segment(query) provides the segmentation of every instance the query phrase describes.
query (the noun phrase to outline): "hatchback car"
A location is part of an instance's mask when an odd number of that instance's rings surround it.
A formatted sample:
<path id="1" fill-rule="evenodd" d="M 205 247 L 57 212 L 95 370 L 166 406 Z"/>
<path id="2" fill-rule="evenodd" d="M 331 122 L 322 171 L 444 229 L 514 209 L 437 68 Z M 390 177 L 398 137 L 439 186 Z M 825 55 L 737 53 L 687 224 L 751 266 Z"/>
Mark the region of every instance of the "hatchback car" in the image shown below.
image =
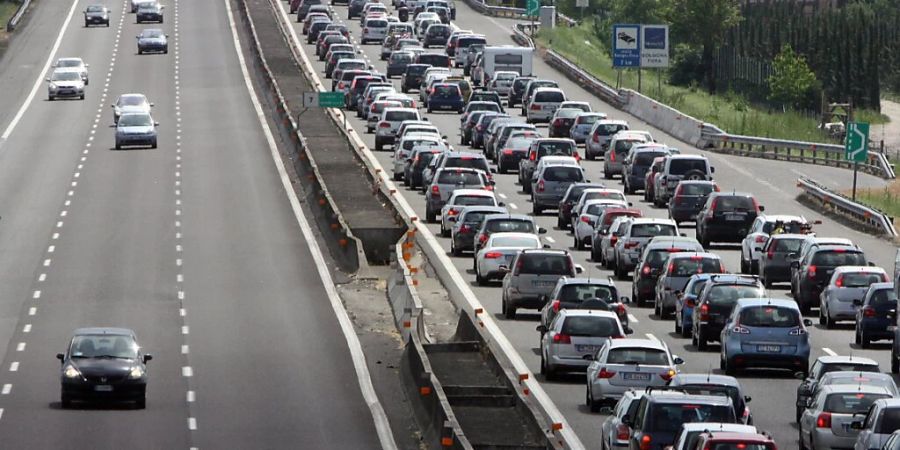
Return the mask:
<path id="1" fill-rule="evenodd" d="M 809 337 L 806 327 L 813 325 L 809 319 L 803 319 L 797 304 L 792 299 L 752 298 L 743 298 L 738 300 L 721 333 L 720 368 L 730 375 L 747 368 L 782 368 L 805 374 L 809 372 L 809 356 L 810 352 Z"/>
<path id="2" fill-rule="evenodd" d="M 477 231 L 473 241 L 474 249 L 476 253 L 486 244 L 493 233 L 506 232 L 520 232 L 536 234 L 542 234 L 546 233 L 546 229 L 538 226 L 533 217 L 522 214 L 514 214 L 504 213 L 502 214 L 496 214 L 486 215 Z M 474 258 L 473 260 L 473 270 L 474 268 Z"/>
<path id="3" fill-rule="evenodd" d="M 375 147 L 375 151 L 381 151 L 385 145 L 392 145 L 395 143 L 397 130 L 401 122 L 408 120 L 420 120 L 421 118 L 417 109 L 411 108 L 386 108 L 383 112 L 376 128 Z"/>
<path id="4" fill-rule="evenodd" d="M 89 84 L 89 74 L 88 70 L 89 64 L 86 64 L 81 58 L 75 57 L 66 57 L 64 58 L 59 58 L 53 65 L 54 69 L 64 69 L 78 72 L 84 82 L 85 86 Z"/>
<path id="5" fill-rule="evenodd" d="M 750 425 L 754 422 L 748 404 L 753 399 L 746 394 L 738 380 L 732 376 L 707 373 L 696 373 L 690 374 L 679 373 L 667 384 L 687 393 L 697 395 L 722 395 L 730 398 L 741 423 Z"/>
<path id="6" fill-rule="evenodd" d="M 721 191 L 715 181 L 680 181 L 676 187 L 672 197 L 668 203 L 668 216 L 677 223 L 697 221 L 698 217 L 704 206 L 710 194 Z"/>
<path id="7" fill-rule="evenodd" d="M 441 235 L 444 237 L 450 237 L 451 228 L 456 219 L 463 209 L 469 206 L 479 206 L 502 207 L 504 206 L 503 202 L 498 202 L 493 192 L 480 189 L 455 189 L 441 211 Z"/>
<path id="8" fill-rule="evenodd" d="M 462 113 L 465 103 L 460 89 L 458 85 L 454 83 L 436 83 L 432 87 L 426 100 L 427 112 L 431 113 L 436 110 L 450 110 L 458 113 Z"/>
<path id="9" fill-rule="evenodd" d="M 535 215 L 541 215 L 545 208 L 557 208 L 570 184 L 581 183 L 586 182 L 584 171 L 581 167 L 576 166 L 556 165 L 550 165 L 542 168 L 539 172 L 535 174 L 532 183 L 532 208 Z"/>
<path id="10" fill-rule="evenodd" d="M 691 276 L 703 273 L 714 274 L 726 272 L 724 265 L 718 255 L 714 253 L 693 251 L 695 252 L 685 252 L 669 253 L 655 288 L 655 312 L 658 318 L 666 318 L 672 312 L 676 311 L 677 294 L 682 292 Z"/>
<path id="11" fill-rule="evenodd" d="M 518 173 L 518 178 L 523 187 L 525 193 L 531 194 L 530 181 L 533 177 L 534 172 L 537 166 L 543 158 L 552 156 L 577 157 L 577 149 L 573 141 L 568 139 L 550 138 L 540 138 L 534 140 L 529 149 L 527 157 L 519 162 Z M 523 125 L 522 129 L 533 129 L 523 127 L 533 127 L 532 125 Z"/>
<path id="12" fill-rule="evenodd" d="M 115 149 L 118 150 L 125 146 L 135 146 L 139 145 L 150 146 L 150 148 L 157 148 L 157 132 L 156 128 L 159 124 L 155 122 L 149 113 L 129 113 L 121 115 L 116 125 L 115 138 Z"/>
<path id="13" fill-rule="evenodd" d="M 869 286 L 875 283 L 883 283 L 888 281 L 888 277 L 885 271 L 879 267 L 859 266 L 841 266 L 836 268 L 829 281 L 820 294 L 819 311 L 819 322 L 827 328 L 833 328 L 836 322 L 857 319 L 857 310 L 861 305 Z"/>
<path id="14" fill-rule="evenodd" d="M 582 112 L 575 117 L 570 129 L 568 137 L 581 145 L 585 144 L 594 123 L 599 120 L 607 119 L 608 117 L 605 113 L 591 112 Z"/>
<path id="15" fill-rule="evenodd" d="M 562 277 L 558 281 L 552 292 L 545 301 L 542 309 L 540 323 L 545 326 L 549 326 L 552 321 L 561 310 L 568 309 L 594 309 L 615 312 L 624 329 L 629 330 L 629 320 L 626 304 L 631 303 L 627 297 L 619 297 L 617 288 L 612 279 L 594 278 L 576 278 Z"/>
<path id="16" fill-rule="evenodd" d="M 600 119 L 594 122 L 593 126 L 589 132 L 588 136 L 585 143 L 585 158 L 593 160 L 599 155 L 603 155 L 609 143 L 612 136 L 623 130 L 629 130 L 628 122 L 621 120 Z"/>
<path id="17" fill-rule="evenodd" d="M 811 367 L 809 373 L 801 382 L 796 389 L 795 410 L 795 420 L 799 421 L 800 415 L 806 407 L 811 396 L 818 388 L 820 382 L 827 374 L 840 372 L 856 374 L 860 378 L 866 374 L 879 372 L 879 366 L 877 362 L 869 358 L 839 355 L 825 355 L 817 358 Z M 868 381 L 861 378 L 859 381 Z"/>
<path id="18" fill-rule="evenodd" d="M 109 11 L 107 7 L 103 5 L 96 4 L 94 5 L 90 5 L 83 11 L 85 28 L 86 28 L 92 25 L 104 25 L 109 28 Z"/>
<path id="19" fill-rule="evenodd" d="M 547 380 L 553 380 L 559 372 L 585 371 L 591 364 L 589 358 L 612 339 L 616 340 L 626 337 L 626 332 L 613 312 L 585 309 L 577 310 L 561 310 L 549 327 L 538 325 L 537 329 L 542 333 L 540 349 L 541 353 L 541 373 Z"/>
<path id="20" fill-rule="evenodd" d="M 697 223 L 697 238 L 707 248 L 711 242 L 741 242 L 747 234 L 759 213 L 765 210 L 751 194 L 732 192 L 714 192 L 709 194 L 706 203 L 698 214 Z"/>
<path id="21" fill-rule="evenodd" d="M 775 283 L 791 282 L 791 255 L 796 255 L 799 251 L 802 242 L 806 239 L 806 235 L 796 234 L 781 234 L 770 236 L 767 240 L 762 249 L 763 254 L 759 260 L 759 268 L 758 272 L 761 280 L 768 289 Z"/>
<path id="22" fill-rule="evenodd" d="M 141 23 L 151 22 L 164 23 L 163 6 L 155 3 L 146 3 L 141 5 L 136 12 L 136 23 L 140 24 Z"/>
<path id="23" fill-rule="evenodd" d="M 622 179 L 626 193 L 633 194 L 640 190 L 645 189 L 646 175 L 655 159 L 659 157 L 667 156 L 671 154 L 671 149 L 666 145 L 655 143 L 646 143 L 642 144 L 633 145 L 622 163 Z"/>
<path id="24" fill-rule="evenodd" d="M 762 248 L 769 237 L 773 234 L 795 233 L 800 234 L 807 232 L 811 229 L 811 225 L 804 217 L 795 215 L 779 215 L 759 214 L 750 226 L 747 234 L 741 242 L 741 273 L 757 274 L 758 270 L 758 263 L 762 253 Z M 820 220 L 813 223 L 821 224 Z"/>
<path id="25" fill-rule="evenodd" d="M 632 429 L 628 448 L 633 449 L 663 450 L 667 446 L 672 445 L 676 438 L 675 433 L 686 423 L 701 422 L 738 423 L 737 415 L 730 398 L 719 395 L 700 395 L 688 394 L 683 391 L 673 390 L 679 388 L 658 388 L 650 387 L 642 398 L 635 414 L 626 422 Z"/>
<path id="26" fill-rule="evenodd" d="M 61 361 L 60 379 L 61 383 L 61 407 L 70 408 L 75 401 L 103 400 L 122 400 L 134 402 L 137 408 L 145 409 L 148 374 L 146 363 L 152 359 L 152 355 L 144 353 L 138 343 L 134 331 L 122 328 L 107 328 L 80 328 L 75 330 L 65 353 L 59 353 L 55 356 Z"/>
<path id="27" fill-rule="evenodd" d="M 637 218 L 629 221 L 623 234 L 619 236 L 614 248 L 614 273 L 620 279 L 624 279 L 637 265 L 644 246 L 653 238 L 657 236 L 679 236 L 677 225 L 673 221 L 665 219 L 643 218 Z"/>
<path id="28" fill-rule="evenodd" d="M 478 251 L 475 256 L 475 267 L 476 283 L 484 287 L 490 280 L 503 278 L 506 274 L 500 267 L 509 267 L 519 251 L 530 249 L 539 249 L 544 248 L 537 234 L 527 233 L 510 233 L 502 232 L 492 234 L 483 248 Z"/>
<path id="29" fill-rule="evenodd" d="M 474 248 L 474 238 L 486 216 L 493 214 L 508 214 L 507 208 L 501 207 L 467 206 L 461 210 L 453 224 L 450 237 L 451 243 L 451 254 L 454 256 L 461 256 L 463 251 L 472 251 Z"/>
<path id="30" fill-rule="evenodd" d="M 851 429 L 858 431 L 858 436 L 853 448 L 855 450 L 881 449 L 895 431 L 900 429 L 900 398 L 877 399 L 863 417 L 857 415 L 850 425 Z"/>
<path id="31" fill-rule="evenodd" d="M 610 415 L 601 425 L 601 449 L 610 449 L 623 448 L 628 446 L 628 442 L 631 432 L 630 426 L 625 424 L 623 420 L 634 417 L 641 399 L 644 395 L 644 390 L 628 390 L 622 396 L 616 404 Z"/>
<path id="32" fill-rule="evenodd" d="M 413 53 L 409 51 L 394 51 L 389 55 L 386 71 L 387 77 L 389 78 L 403 75 L 406 71 L 407 66 L 413 61 Z"/>
<path id="33" fill-rule="evenodd" d="M 765 432 L 759 433 L 716 432 L 704 432 L 699 435 L 694 448 L 703 449 L 743 449 L 766 450 L 777 450 L 778 448 L 772 436 Z"/>
<path id="34" fill-rule="evenodd" d="M 548 130 L 549 137 L 564 137 L 568 138 L 570 135 L 570 131 L 574 124 L 576 117 L 584 113 L 582 110 L 573 108 L 558 108 L 549 121 Z"/>
<path id="35" fill-rule="evenodd" d="M 630 130 L 624 130 L 613 135 L 604 153 L 604 178 L 611 179 L 617 175 L 622 175 L 627 157 L 631 152 L 632 147 L 650 142 L 649 138 L 646 134 Z M 648 162 L 652 162 L 651 158 Z"/>
<path id="36" fill-rule="evenodd" d="M 364 45 L 370 42 L 381 42 L 386 35 L 388 21 L 384 18 L 371 18 L 366 20 L 363 26 L 362 34 L 359 42 Z"/>
<path id="37" fill-rule="evenodd" d="M 675 332 L 682 337 L 690 337 L 691 333 L 693 316 L 693 310 L 697 304 L 699 296 L 706 283 L 715 274 L 695 274 L 689 279 L 682 292 L 676 292 L 675 319 Z"/>
<path id="38" fill-rule="evenodd" d="M 114 104 L 110 105 L 113 109 L 113 113 L 114 123 L 118 123 L 119 118 L 122 114 L 135 113 L 144 113 L 149 114 L 153 104 L 149 102 L 144 94 L 134 93 L 129 94 L 123 94 L 119 96 Z"/>
<path id="39" fill-rule="evenodd" d="M 632 297 L 639 306 L 643 306 L 647 301 L 655 298 L 657 282 L 662 274 L 670 255 L 682 252 L 704 252 L 703 247 L 693 238 L 677 236 L 659 236 L 653 238 L 645 245 L 639 258 L 640 263 L 635 268 L 632 280 Z"/>
<path id="40" fill-rule="evenodd" d="M 802 260 L 791 262 L 792 272 L 792 295 L 805 314 L 814 306 L 818 306 L 820 302 L 820 295 L 825 286 L 830 280 L 835 269 L 840 266 L 864 266 L 868 265 L 865 254 L 859 248 L 840 246 L 825 246 L 812 248 Z"/>
<path id="41" fill-rule="evenodd" d="M 485 175 L 481 170 L 476 169 L 455 167 L 453 168 L 441 168 L 437 170 L 426 196 L 425 216 L 426 222 L 433 223 L 436 221 L 436 217 L 451 197 L 455 190 L 462 189 L 484 189 L 489 187 L 488 181 Z"/>
<path id="42" fill-rule="evenodd" d="M 667 345 L 661 341 L 648 339 L 610 339 L 593 356 L 587 371 L 586 402 L 592 412 L 597 412 L 603 404 L 621 398 L 626 391 L 632 389 L 643 389 L 649 386 L 665 386 L 677 373 L 676 366 L 683 363 L 683 359 L 671 354 Z"/>
<path id="43" fill-rule="evenodd" d="M 55 69 L 51 75 L 46 80 L 48 83 L 48 100 L 52 101 L 62 97 L 76 97 L 83 100 L 85 95 L 85 84 L 78 70 L 66 69 Z"/>
<path id="44" fill-rule="evenodd" d="M 422 42 L 423 47 L 427 49 L 432 46 L 445 46 L 451 30 L 450 26 L 445 24 L 431 24 L 426 30 Z"/>
<path id="45" fill-rule="evenodd" d="M 446 151 L 442 148 L 413 148 L 412 152 L 408 158 L 404 168 L 404 173 L 403 180 L 405 185 L 413 189 L 419 188 L 423 182 L 423 171 L 430 163 L 433 158 Z"/>
<path id="46" fill-rule="evenodd" d="M 164 33 L 162 29 L 153 28 L 151 29 L 143 29 L 140 34 L 136 36 L 137 42 L 137 51 L 139 55 L 150 52 L 157 52 L 167 54 L 168 50 L 168 43 L 167 41 L 168 35 Z"/>
<path id="47" fill-rule="evenodd" d="M 507 100 L 507 105 L 511 108 L 516 106 L 522 102 L 522 97 L 529 82 L 537 78 L 533 76 L 518 76 L 513 80 Z"/>
<path id="48" fill-rule="evenodd" d="M 507 319 L 515 319 L 517 309 L 526 308 L 538 310 L 542 308 L 548 296 L 552 291 L 560 277 L 572 277 L 583 271 L 582 266 L 576 265 L 570 254 L 565 250 L 538 249 L 519 252 L 511 265 L 501 267 L 501 271 L 505 273 L 503 280 L 502 303 L 501 311 Z"/>
<path id="49" fill-rule="evenodd" d="M 607 209 L 612 209 L 621 210 L 626 205 L 617 200 L 600 199 L 586 201 L 581 207 L 577 217 L 573 221 L 573 232 L 574 247 L 578 250 L 582 250 L 589 246 L 593 247 L 594 230 L 597 228 L 600 218 Z"/>
<path id="50" fill-rule="evenodd" d="M 572 209 L 575 203 L 586 189 L 594 188 L 601 189 L 605 187 L 602 183 L 573 183 L 568 187 L 559 204 L 558 209 L 558 217 L 557 226 L 561 229 L 565 229 L 571 227 L 571 219 Z"/>
<path id="51" fill-rule="evenodd" d="M 702 434 L 712 431 L 723 433 L 731 433 L 754 434 L 760 432 L 755 426 L 749 425 L 724 423 L 704 422 L 684 423 L 675 434 L 676 438 L 670 450 L 695 450 L 697 441 Z M 732 447 L 725 446 L 724 449 L 731 449 Z"/>
<path id="52" fill-rule="evenodd" d="M 897 294 L 893 283 L 872 283 L 862 298 L 853 301 L 857 306 L 855 328 L 855 342 L 864 348 L 868 348 L 872 341 L 883 340 L 894 340 L 896 326 Z"/>
<path id="53" fill-rule="evenodd" d="M 697 305 L 693 310 L 691 338 L 693 344 L 699 351 L 705 351 L 708 347 L 708 342 L 718 340 L 731 312 L 739 299 L 744 298 L 761 298 L 767 295 L 764 286 L 754 277 L 748 276 L 716 274 L 711 276 L 698 297 Z"/>
<path id="54" fill-rule="evenodd" d="M 850 428 L 850 423 L 854 420 L 854 416 L 865 414 L 876 400 L 892 398 L 892 394 L 883 387 L 865 385 L 861 383 L 857 385 L 842 385 L 828 386 L 818 391 L 818 394 L 810 399 L 798 422 L 800 433 L 800 449 L 820 450 L 836 448 L 851 448 L 856 441 L 859 432 Z"/>
<path id="55" fill-rule="evenodd" d="M 543 122 L 549 122 L 561 103 L 565 101 L 566 97 L 563 91 L 558 88 L 548 87 L 536 88 L 529 98 L 525 117 L 528 123 Z"/>

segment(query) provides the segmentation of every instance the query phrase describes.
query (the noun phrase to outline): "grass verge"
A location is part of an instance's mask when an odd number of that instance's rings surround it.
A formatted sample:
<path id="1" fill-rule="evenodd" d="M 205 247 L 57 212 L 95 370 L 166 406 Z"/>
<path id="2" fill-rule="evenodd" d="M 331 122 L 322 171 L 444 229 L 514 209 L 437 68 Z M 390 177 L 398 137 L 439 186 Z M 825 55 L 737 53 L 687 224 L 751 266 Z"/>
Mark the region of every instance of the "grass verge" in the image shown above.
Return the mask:
<path id="1" fill-rule="evenodd" d="M 885 187 L 878 189 L 863 189 L 857 191 L 857 200 L 865 204 L 876 208 L 894 218 L 895 227 L 900 217 L 900 181 L 895 181 Z M 845 195 L 850 196 L 851 192 L 847 191 Z"/>
<path id="2" fill-rule="evenodd" d="M 816 129 L 818 118 L 792 112 L 771 112 L 756 108 L 741 96 L 729 93 L 721 95 L 711 95 L 700 89 L 668 85 L 666 81 L 666 74 L 647 69 L 642 71 L 641 93 L 700 120 L 714 124 L 731 134 L 745 135 L 814 142 L 828 142 L 827 135 Z M 591 22 L 586 20 L 576 28 L 558 27 L 551 30 L 541 30 L 536 37 L 539 45 L 552 49 L 601 80 L 613 86 L 617 86 L 617 77 L 621 87 L 638 90 L 638 70 L 617 71 L 593 31 Z M 887 117 L 875 111 L 859 110 L 855 112 L 857 120 L 875 124 L 888 122 Z"/>
<path id="3" fill-rule="evenodd" d="M 5 34 L 5 27 L 9 20 L 14 14 L 18 7 L 18 5 L 16 2 L 7 0 L 0 0 L 0 28 L 2 28 L 1 34 Z"/>

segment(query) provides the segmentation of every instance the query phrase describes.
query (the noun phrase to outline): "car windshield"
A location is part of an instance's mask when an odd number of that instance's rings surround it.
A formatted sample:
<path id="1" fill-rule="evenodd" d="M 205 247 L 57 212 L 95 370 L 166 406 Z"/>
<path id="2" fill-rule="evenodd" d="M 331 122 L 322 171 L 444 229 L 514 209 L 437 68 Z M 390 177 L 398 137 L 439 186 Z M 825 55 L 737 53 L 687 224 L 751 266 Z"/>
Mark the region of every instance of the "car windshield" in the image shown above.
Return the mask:
<path id="1" fill-rule="evenodd" d="M 153 124 L 150 116 L 145 114 L 128 114 L 121 116 L 118 122 L 119 126 L 127 127 L 148 126 L 152 126 Z"/>
<path id="2" fill-rule="evenodd" d="M 559 254 L 552 254 L 539 253 L 535 254 L 529 254 L 520 256 L 519 261 L 518 274 L 538 274 L 561 275 L 570 275 L 572 271 L 571 266 L 571 261 L 567 255 Z"/>
<path id="3" fill-rule="evenodd" d="M 514 237 L 508 236 L 497 236 L 492 238 L 490 245 L 490 247 L 501 247 L 524 248 L 536 248 L 540 247 L 540 242 L 538 238 L 534 237 L 518 236 Z"/>
<path id="4" fill-rule="evenodd" d="M 706 300 L 711 304 L 717 306 L 729 306 L 733 305 L 741 298 L 758 298 L 762 296 L 762 289 L 756 286 L 744 285 L 716 285 L 711 287 Z"/>
<path id="5" fill-rule="evenodd" d="M 563 302 L 579 302 L 594 299 L 599 299 L 607 302 L 615 300 L 617 294 L 614 287 L 604 285 L 590 284 L 566 284 L 561 289 L 559 296 L 559 300 Z"/>
<path id="6" fill-rule="evenodd" d="M 862 253 L 845 251 L 842 249 L 837 250 L 821 251 L 815 254 L 812 260 L 812 264 L 819 266 L 834 267 L 849 265 L 856 266 L 862 266 L 867 264 L 865 257 Z"/>
<path id="7" fill-rule="evenodd" d="M 695 274 L 704 273 L 721 273 L 722 271 L 720 260 L 716 258 L 696 256 L 688 258 L 677 258 L 672 262 L 673 266 L 670 271 L 670 276 L 681 277 L 688 277 Z"/>
<path id="8" fill-rule="evenodd" d="M 754 202 L 750 197 L 742 196 L 735 196 L 729 195 L 727 196 L 719 196 L 715 198 L 715 210 L 721 212 L 735 212 L 733 211 L 742 212 L 755 210 Z"/>
<path id="9" fill-rule="evenodd" d="M 64 72 L 60 71 L 61 72 L 54 72 L 52 76 L 51 81 L 73 81 L 80 80 L 81 76 L 76 72 L 67 72 L 69 71 Z"/>
<path id="10" fill-rule="evenodd" d="M 678 387 L 683 389 L 688 393 L 695 395 L 717 395 L 729 397 L 738 410 L 742 409 L 744 402 L 740 391 L 737 387 L 732 386 L 709 384 L 696 384 L 694 385 L 684 385 Z"/>
<path id="11" fill-rule="evenodd" d="M 486 229 L 491 233 L 498 232 L 514 232 L 535 233 L 535 227 L 533 222 L 524 220 L 508 219 L 503 219 L 499 220 L 493 220 L 489 222 Z"/>
<path id="12" fill-rule="evenodd" d="M 547 181 L 560 182 L 577 182 L 584 180 L 583 170 L 579 167 L 565 166 L 553 166 L 546 168 L 543 172 L 543 179 Z"/>
<path id="13" fill-rule="evenodd" d="M 139 106 L 144 104 L 146 100 L 142 97 L 136 96 L 124 96 L 119 98 L 119 101 L 117 102 L 118 106 Z"/>
<path id="14" fill-rule="evenodd" d="M 636 224 L 632 226 L 631 233 L 631 237 L 643 237 L 666 236 L 673 236 L 677 235 L 676 228 L 673 224 L 664 224 L 648 223 L 646 224 Z"/>
<path id="15" fill-rule="evenodd" d="M 347 70 L 362 69 L 366 67 L 366 62 L 350 61 L 338 63 L 341 70 Z"/>
<path id="16" fill-rule="evenodd" d="M 147 39 L 161 38 L 164 37 L 164 33 L 160 30 L 156 29 L 150 29 L 146 30 L 142 30 L 141 37 Z"/>
<path id="17" fill-rule="evenodd" d="M 626 153 L 630 150 L 633 145 L 645 142 L 641 139 L 617 139 L 615 145 L 615 152 L 618 154 L 622 154 Z"/>
<path id="18" fill-rule="evenodd" d="M 478 173 L 473 172 L 463 171 L 446 170 L 441 172 L 437 180 L 437 184 L 466 185 L 482 185 L 482 180 Z"/>
<path id="19" fill-rule="evenodd" d="M 672 175 L 682 175 L 693 170 L 698 170 L 706 174 L 707 164 L 706 159 L 672 159 L 669 168 L 669 173 Z"/>
<path id="20" fill-rule="evenodd" d="M 661 349 L 638 348 L 616 348 L 610 350 L 607 359 L 607 364 L 626 364 L 649 365 L 669 365 L 669 359 L 667 353 Z"/>
<path id="21" fill-rule="evenodd" d="M 574 118 L 580 114 L 584 112 L 580 109 L 568 108 L 559 109 L 556 113 L 556 118 Z"/>
<path id="22" fill-rule="evenodd" d="M 782 328 L 791 328 L 800 326 L 800 317 L 798 312 L 794 309 L 769 305 L 762 305 L 748 307 L 741 310 L 739 319 L 740 325 L 751 327 Z"/>
<path id="23" fill-rule="evenodd" d="M 393 121 L 400 122 L 407 120 L 420 120 L 416 111 L 388 111 L 385 116 L 385 120 L 395 122 Z"/>
<path id="24" fill-rule="evenodd" d="M 676 432 L 684 423 L 703 422 L 708 422 L 731 423 L 734 419 L 729 407 L 723 405 L 719 405 L 688 403 L 661 403 L 654 406 L 651 416 L 651 429 L 664 432 Z M 684 400 L 688 402 L 691 400 Z"/>
<path id="25" fill-rule="evenodd" d="M 551 156 L 573 156 L 574 150 L 574 146 L 572 142 L 566 141 L 545 141 L 538 144 L 537 155 L 538 157 Z"/>
<path id="26" fill-rule="evenodd" d="M 620 335 L 619 324 L 616 318 L 586 315 L 584 316 L 571 316 L 566 318 L 562 328 L 561 333 L 571 336 L 582 337 L 603 337 L 616 336 Z"/>
<path id="27" fill-rule="evenodd" d="M 460 196 L 456 197 L 454 204 L 456 205 L 473 206 L 495 206 L 495 202 L 493 197 L 485 196 L 467 196 Z"/>
<path id="28" fill-rule="evenodd" d="M 82 65 L 81 61 L 76 60 L 72 59 L 62 59 L 58 61 L 57 67 L 79 67 Z"/>
<path id="29" fill-rule="evenodd" d="M 103 12 L 103 8 L 105 7 L 93 5 L 95 6 L 88 6 L 87 8 L 87 12 Z"/>
<path id="30" fill-rule="evenodd" d="M 710 194 L 714 189 L 713 185 L 709 183 L 688 183 L 681 186 L 680 194 L 686 196 L 705 196 Z"/>
<path id="31" fill-rule="evenodd" d="M 79 335 L 74 337 L 70 349 L 70 357 L 75 358 L 100 358 L 104 357 L 122 359 L 133 359 L 137 358 L 138 347 L 134 340 L 129 336 L 121 335 Z"/>
<path id="32" fill-rule="evenodd" d="M 889 394 L 864 393 L 860 392 L 858 393 L 836 393 L 828 395 L 823 408 L 824 412 L 843 414 L 849 414 L 866 413 L 874 401 L 883 398 L 892 398 Z"/>
<path id="33" fill-rule="evenodd" d="M 634 158 L 633 164 L 639 166 L 650 166 L 655 158 L 667 155 L 669 153 L 662 151 L 658 152 L 654 151 L 644 151 L 637 154 Z"/>
<path id="34" fill-rule="evenodd" d="M 479 157 L 472 157 L 468 156 L 458 157 L 448 157 L 443 167 L 462 168 L 471 168 L 484 171 L 485 173 L 489 172 L 487 161 L 479 155 Z"/>

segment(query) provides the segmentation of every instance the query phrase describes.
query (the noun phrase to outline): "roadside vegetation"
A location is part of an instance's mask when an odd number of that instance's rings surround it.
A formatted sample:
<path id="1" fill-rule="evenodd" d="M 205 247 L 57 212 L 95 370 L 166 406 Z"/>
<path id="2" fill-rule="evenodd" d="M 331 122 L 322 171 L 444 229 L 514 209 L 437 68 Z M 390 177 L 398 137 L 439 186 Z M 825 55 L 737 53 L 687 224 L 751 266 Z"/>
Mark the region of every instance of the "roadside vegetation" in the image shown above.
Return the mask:
<path id="1" fill-rule="evenodd" d="M 900 182 L 895 181 L 885 187 L 878 189 L 863 189 L 857 191 L 857 201 L 878 209 L 891 216 L 894 220 L 895 227 L 900 226 Z M 846 192 L 845 195 L 850 195 L 850 192 Z"/>

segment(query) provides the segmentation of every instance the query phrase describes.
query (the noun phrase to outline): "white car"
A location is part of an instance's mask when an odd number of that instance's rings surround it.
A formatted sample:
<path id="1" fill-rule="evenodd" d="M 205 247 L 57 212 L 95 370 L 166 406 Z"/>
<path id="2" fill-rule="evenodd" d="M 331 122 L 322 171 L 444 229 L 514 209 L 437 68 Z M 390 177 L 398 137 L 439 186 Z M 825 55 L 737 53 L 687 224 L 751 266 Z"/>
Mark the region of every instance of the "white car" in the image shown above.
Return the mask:
<path id="1" fill-rule="evenodd" d="M 805 217 L 793 215 L 770 215 L 760 214 L 755 219 L 741 244 L 741 273 L 757 274 L 758 270 L 758 262 L 762 252 L 761 250 L 767 241 L 771 232 L 775 227 L 776 222 L 781 222 L 785 224 L 785 233 L 790 233 L 800 231 L 798 230 L 789 230 L 789 225 L 807 224 Z"/>
<path id="2" fill-rule="evenodd" d="M 396 138 L 396 134 L 401 122 L 408 120 L 421 120 L 418 109 L 410 108 L 386 108 L 382 113 L 380 120 L 379 120 L 376 128 L 375 145 L 375 151 L 381 151 L 384 145 L 394 145 Z"/>
<path id="3" fill-rule="evenodd" d="M 624 207 L 628 207 L 629 203 L 623 191 L 617 189 L 607 188 L 588 188 L 583 191 L 571 209 L 571 214 L 572 226 L 574 229 L 575 223 L 587 202 L 593 200 L 601 200 L 615 201 L 621 203 Z"/>
<path id="4" fill-rule="evenodd" d="M 140 7 L 141 5 L 150 4 L 157 4 L 156 0 L 131 0 L 130 4 L 131 12 L 132 13 L 136 13 Z"/>
<path id="5" fill-rule="evenodd" d="M 441 208 L 441 235 L 448 238 L 454 222 L 457 217 L 464 208 L 468 206 L 496 206 L 500 207 L 505 206 L 503 202 L 498 202 L 493 191 L 474 189 L 455 189 L 446 204 Z"/>
<path id="6" fill-rule="evenodd" d="M 510 71 L 496 71 L 488 85 L 488 89 L 498 92 L 502 96 L 507 96 L 509 93 L 515 78 L 519 76 L 518 72 Z"/>
<path id="7" fill-rule="evenodd" d="M 76 70 L 80 75 L 85 85 L 89 85 L 89 75 L 88 70 L 89 64 L 84 63 L 82 59 L 75 57 L 66 57 L 64 58 L 59 58 L 53 66 L 56 69 L 63 69 Z"/>
<path id="8" fill-rule="evenodd" d="M 133 113 L 150 113 L 151 109 L 154 105 L 148 101 L 144 94 L 136 93 L 131 93 L 127 94 L 123 94 L 118 97 L 115 103 L 110 106 L 113 108 L 114 119 L 114 123 L 118 123 L 119 118 L 122 114 Z"/>
<path id="9" fill-rule="evenodd" d="M 540 349 L 541 355 L 541 374 L 552 380 L 558 372 L 588 370 L 588 380 L 592 379 L 589 367 L 593 363 L 584 357 L 593 355 L 603 348 L 610 342 L 625 340 L 626 331 L 622 326 L 615 312 L 586 309 L 571 310 L 563 308 L 547 327 L 540 325 L 536 328 L 542 333 Z"/>
<path id="10" fill-rule="evenodd" d="M 558 88 L 546 87 L 536 88 L 530 98 L 526 110 L 526 121 L 529 123 L 549 121 L 559 107 L 562 102 L 566 101 L 566 97 L 563 91 Z"/>
<path id="11" fill-rule="evenodd" d="M 51 101 L 61 97 L 76 97 L 83 100 L 85 95 L 85 84 L 78 70 L 62 68 L 54 70 L 50 77 L 45 80 L 48 82 L 48 99 Z"/>
<path id="12" fill-rule="evenodd" d="M 598 221 L 604 210 L 611 207 L 616 208 L 620 208 L 627 207 L 627 203 L 616 200 L 608 199 L 595 199 L 586 201 L 573 223 L 574 247 L 579 250 L 583 249 L 588 245 L 593 245 L 591 240 Z"/>
<path id="13" fill-rule="evenodd" d="M 586 400 L 592 411 L 598 411 L 604 402 L 618 400 L 629 389 L 644 389 L 649 386 L 664 386 L 678 373 L 676 366 L 684 363 L 682 359 L 671 354 L 667 345 L 662 341 L 647 339 L 609 339 L 594 355 L 587 369 L 587 393 Z"/>
<path id="14" fill-rule="evenodd" d="M 475 254 L 475 262 L 476 282 L 480 285 L 486 285 L 489 280 L 501 278 L 505 275 L 501 270 L 501 266 L 509 267 L 518 252 L 524 249 L 538 249 L 543 247 L 537 234 L 513 232 L 498 232 L 491 234 L 484 246 Z"/>
<path id="15" fill-rule="evenodd" d="M 449 150 L 443 143 L 440 137 L 429 133 L 408 133 L 400 139 L 395 147 L 392 160 L 393 174 L 393 178 L 396 182 L 402 180 L 407 160 L 412 153 L 414 148 L 418 146 L 427 146 L 430 148 L 439 148 L 445 150 Z"/>
<path id="16" fill-rule="evenodd" d="M 683 423 L 680 428 L 681 432 L 676 438 L 674 446 L 670 447 L 673 450 L 694 450 L 697 439 L 701 433 L 713 431 L 714 432 L 752 434 L 760 432 L 755 426 L 750 425 L 726 423 L 704 422 Z"/>
<path id="17" fill-rule="evenodd" d="M 389 21 L 385 17 L 367 18 L 363 27 L 360 43 L 365 44 L 368 42 L 382 42 L 386 36 Z"/>

